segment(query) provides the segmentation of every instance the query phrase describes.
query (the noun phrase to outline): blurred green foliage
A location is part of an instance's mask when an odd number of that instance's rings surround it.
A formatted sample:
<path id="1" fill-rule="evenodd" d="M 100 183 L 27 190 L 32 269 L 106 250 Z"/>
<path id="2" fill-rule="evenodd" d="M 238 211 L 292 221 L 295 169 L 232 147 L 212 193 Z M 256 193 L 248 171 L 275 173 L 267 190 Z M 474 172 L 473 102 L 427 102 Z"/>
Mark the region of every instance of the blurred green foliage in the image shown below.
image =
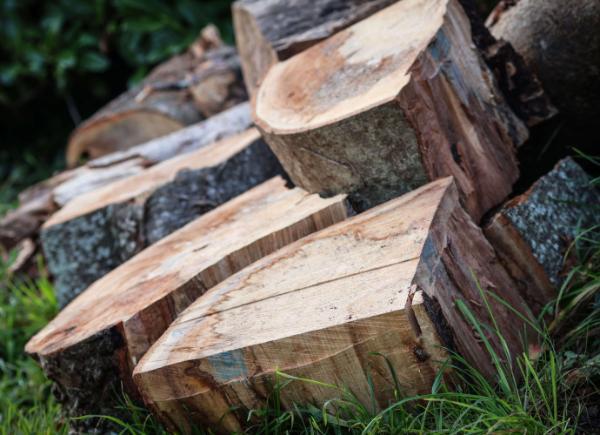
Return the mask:
<path id="1" fill-rule="evenodd" d="M 15 191 L 46 177 L 63 166 L 63 151 L 69 134 L 76 124 L 145 75 L 154 65 L 183 50 L 195 39 L 206 24 L 213 23 L 219 27 L 225 40 L 233 43 L 233 35 L 230 16 L 230 0 L 0 0 L 0 189 L 4 194 L 11 189 Z"/>
<path id="2" fill-rule="evenodd" d="M 116 62 L 124 62 L 133 73 L 134 80 L 143 76 L 149 67 L 186 48 L 198 34 L 201 28 L 210 22 L 219 24 L 227 37 L 231 40 L 231 27 L 229 17 L 229 0 L 206 1 L 182 0 L 62 0 L 41 2 L 37 0 L 0 0 L 0 104 L 19 104 L 35 97 L 40 88 L 49 83 L 61 94 L 68 93 L 71 85 L 76 78 L 104 73 Z"/>

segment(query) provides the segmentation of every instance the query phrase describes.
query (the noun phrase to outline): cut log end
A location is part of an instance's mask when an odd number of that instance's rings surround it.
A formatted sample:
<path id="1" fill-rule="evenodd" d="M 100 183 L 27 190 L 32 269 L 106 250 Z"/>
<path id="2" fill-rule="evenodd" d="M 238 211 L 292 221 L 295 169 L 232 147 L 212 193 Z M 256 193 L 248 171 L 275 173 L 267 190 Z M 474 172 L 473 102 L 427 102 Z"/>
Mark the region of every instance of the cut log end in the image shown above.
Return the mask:
<path id="1" fill-rule="evenodd" d="M 137 394 L 131 383 L 131 371 L 145 352 L 182 310 L 208 289 L 252 262 L 297 239 L 344 219 L 346 215 L 343 196 L 323 199 L 298 189 L 286 189 L 284 179 L 276 178 L 262 184 L 197 219 L 144 251 L 96 282 L 68 306 L 46 327 L 27 343 L 26 351 L 40 360 L 46 374 L 55 382 L 69 413 L 75 415 L 107 413 L 114 416 L 115 395 L 113 389 L 123 382 L 127 392 L 135 398 Z"/>
<path id="2" fill-rule="evenodd" d="M 394 395 L 394 378 L 387 363 L 394 367 L 400 387 L 405 394 L 415 394 L 429 390 L 446 354 L 442 347 L 451 344 L 485 374 L 491 377 L 494 371 L 483 344 L 457 306 L 459 299 L 483 322 L 490 322 L 474 273 L 484 289 L 502 297 L 527 317 L 528 312 L 505 271 L 495 258 L 493 250 L 481 232 L 459 205 L 457 191 L 450 179 L 443 179 L 302 239 L 258 261 L 207 292 L 182 313 L 139 363 L 134 372 L 134 379 L 144 399 L 172 429 L 189 432 L 191 425 L 216 427 L 224 431 L 239 431 L 246 425 L 247 410 L 262 407 L 276 384 L 277 372 L 350 388 L 362 403 L 385 408 Z M 292 408 L 295 403 L 320 405 L 339 395 L 339 391 L 313 383 L 297 381 L 280 390 L 282 406 Z M 521 351 L 522 322 L 509 310 L 499 304 L 492 309 L 508 345 L 515 355 Z M 488 337 L 497 350 L 501 345 L 497 337 Z"/>
<path id="3" fill-rule="evenodd" d="M 124 150 L 172 132 L 229 108 L 247 99 L 246 92 L 242 82 L 239 60 L 233 47 L 205 45 L 208 49 L 198 49 L 198 41 L 184 54 L 176 56 L 155 68 L 141 84 L 127 91 L 101 109 L 89 119 L 80 125 L 71 135 L 67 149 L 67 162 L 70 167 L 78 165 L 83 154 L 94 158 L 117 151 Z"/>
<path id="4" fill-rule="evenodd" d="M 361 210 L 397 196 L 437 178 L 451 175 L 455 177 L 464 205 L 476 220 L 506 197 L 518 175 L 514 149 L 528 137 L 527 129 L 506 104 L 489 70 L 472 42 L 468 18 L 456 0 L 405 0 L 388 7 L 294 57 L 271 68 L 258 92 L 255 111 L 257 125 L 295 183 L 312 192 L 332 193 L 347 192 Z"/>
<path id="5" fill-rule="evenodd" d="M 247 88 L 251 96 L 255 96 L 259 86 L 271 66 L 294 55 L 394 2 L 394 0 L 304 0 L 292 2 L 277 0 L 240 0 L 235 2 L 232 8 L 236 42 L 240 55 L 242 68 Z"/>

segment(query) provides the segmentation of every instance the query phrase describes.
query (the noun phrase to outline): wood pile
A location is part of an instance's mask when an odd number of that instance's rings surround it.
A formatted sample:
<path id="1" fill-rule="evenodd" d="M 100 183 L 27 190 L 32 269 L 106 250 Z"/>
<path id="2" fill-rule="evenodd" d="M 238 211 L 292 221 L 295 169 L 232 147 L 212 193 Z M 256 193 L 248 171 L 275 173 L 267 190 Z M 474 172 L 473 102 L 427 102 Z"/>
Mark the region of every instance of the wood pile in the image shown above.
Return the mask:
<path id="1" fill-rule="evenodd" d="M 589 205 L 600 204 L 600 195 L 583 169 L 568 157 L 518 197 L 514 186 L 520 175 L 519 153 L 535 125 L 545 126 L 558 113 L 547 95 L 558 96 L 528 58 L 498 36 L 500 27 L 486 28 L 470 0 L 239 0 L 232 6 L 239 57 L 209 27 L 187 53 L 156 69 L 142 85 L 102 110 L 73 133 L 68 160 L 75 165 L 84 151 L 96 158 L 41 183 L 20 195 L 21 207 L 0 222 L 0 242 L 9 249 L 20 243 L 30 251 L 38 234 L 63 311 L 26 346 L 53 382 L 66 415 L 124 415 L 116 408 L 119 390 L 146 406 L 172 430 L 189 434 L 197 425 L 219 432 L 244 430 L 249 410 L 264 406 L 281 373 L 351 388 L 358 399 L 371 407 L 371 384 L 375 392 L 375 406 L 382 410 L 393 400 L 396 378 L 404 394 L 426 393 L 452 351 L 459 354 L 491 381 L 496 373 L 489 349 L 509 365 L 539 339 L 527 322 L 542 314 L 569 270 L 569 248 L 579 228 L 600 224 L 600 214 Z M 322 405 L 341 391 L 295 380 L 281 392 L 281 406 L 290 410 L 296 403 Z M 72 420 L 76 431 L 104 430 L 91 420 Z M 180 118 L 147 107 L 162 103 L 188 116 Z M 239 68 L 243 71 L 250 102 L 240 81 Z M 454 385 L 450 369 L 442 379 Z"/>
<path id="2" fill-rule="evenodd" d="M 487 291 L 497 294 L 526 316 L 528 309 L 481 231 L 460 206 L 457 189 L 451 178 L 445 178 L 298 241 L 257 262 L 209 291 L 183 312 L 138 364 L 133 375 L 146 403 L 174 430 L 190 432 L 190 424 L 220 428 L 224 432 L 239 431 L 243 427 L 248 410 L 263 407 L 278 370 L 290 375 L 319 381 L 333 385 L 349 385 L 360 400 L 369 404 L 370 374 L 379 407 L 383 409 L 394 396 L 394 381 L 386 362 L 398 368 L 397 376 L 405 394 L 427 393 L 445 356 L 443 345 L 456 349 L 490 377 L 494 370 L 483 343 L 470 323 L 454 306 L 456 299 L 463 298 L 471 311 L 482 321 L 490 321 L 474 275 Z M 281 399 L 286 408 L 298 402 L 323 404 L 340 393 L 322 386 L 296 382 L 283 389 Z M 503 305 L 494 305 L 493 315 L 515 355 L 522 350 L 519 334 L 524 325 Z M 375 351 L 385 355 L 388 361 L 373 355 Z M 493 346 L 501 353 L 501 344 L 496 340 Z"/>

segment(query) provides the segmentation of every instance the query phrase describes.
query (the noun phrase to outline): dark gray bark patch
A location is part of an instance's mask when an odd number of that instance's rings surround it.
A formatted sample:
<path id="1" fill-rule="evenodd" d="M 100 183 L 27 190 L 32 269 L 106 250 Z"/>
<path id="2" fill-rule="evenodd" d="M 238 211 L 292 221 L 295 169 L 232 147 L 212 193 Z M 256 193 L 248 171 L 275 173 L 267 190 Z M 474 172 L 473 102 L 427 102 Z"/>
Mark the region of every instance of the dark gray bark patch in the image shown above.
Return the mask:
<path id="1" fill-rule="evenodd" d="M 194 170 L 184 170 L 179 173 L 174 181 L 160 188 L 152 194 L 146 202 L 145 231 L 145 241 L 147 245 L 154 243 L 203 214 L 228 201 L 266 180 L 284 172 L 278 161 L 265 143 L 259 139 L 243 150 L 222 164 L 213 167 Z"/>
<path id="2" fill-rule="evenodd" d="M 546 272 L 553 285 L 560 285 L 563 278 L 562 274 L 564 255 L 577 234 L 578 228 L 585 229 L 600 224 L 600 193 L 591 183 L 591 177 L 569 157 L 560 162 L 553 170 L 534 184 L 523 200 L 505 207 L 502 211 L 530 246 L 535 257 Z"/>

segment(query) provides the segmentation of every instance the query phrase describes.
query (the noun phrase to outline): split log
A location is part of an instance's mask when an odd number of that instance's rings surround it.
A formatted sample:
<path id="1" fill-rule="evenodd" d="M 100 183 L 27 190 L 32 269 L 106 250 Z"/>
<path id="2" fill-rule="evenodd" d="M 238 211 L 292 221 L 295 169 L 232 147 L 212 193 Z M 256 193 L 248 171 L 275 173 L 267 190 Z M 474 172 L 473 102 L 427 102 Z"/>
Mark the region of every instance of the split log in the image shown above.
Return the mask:
<path id="1" fill-rule="evenodd" d="M 296 0 L 292 2 L 285 0 L 239 0 L 232 5 L 232 12 L 237 46 L 244 78 L 249 94 L 253 96 L 270 67 L 280 61 L 285 60 L 358 21 L 391 4 L 397 0 Z"/>
<path id="2" fill-rule="evenodd" d="M 60 399 L 69 415 L 100 414 L 115 415 L 116 395 L 122 381 L 126 392 L 136 398 L 137 392 L 131 379 L 133 368 L 149 347 L 164 331 L 180 312 L 205 291 L 252 262 L 295 240 L 344 219 L 347 213 L 343 197 L 323 199 L 297 188 L 292 190 L 286 188 L 284 180 L 276 178 L 262 184 L 206 214 L 147 249 L 96 282 L 68 306 L 27 344 L 26 351 L 39 360 L 47 376 L 56 382 Z M 76 424 L 85 425 L 85 421 Z"/>
<path id="3" fill-rule="evenodd" d="M 578 228 L 587 229 L 600 224 L 600 193 L 591 183 L 591 178 L 569 157 L 558 163 L 554 169 L 535 183 L 527 192 L 511 200 L 498 211 L 484 229 L 486 235 L 496 250 L 535 314 L 539 314 L 547 303 L 556 298 L 557 292 L 572 263 L 564 260 L 577 234 Z"/>
<path id="4" fill-rule="evenodd" d="M 263 407 L 275 383 L 277 371 L 340 386 L 347 386 L 365 406 L 372 407 L 372 392 L 379 408 L 385 408 L 393 398 L 394 380 L 385 359 L 372 353 L 381 353 L 396 371 L 402 395 L 428 392 L 446 353 L 441 346 L 453 347 L 489 377 L 495 372 L 484 344 L 457 306 L 460 299 L 480 322 L 490 325 L 490 319 L 475 277 L 483 289 L 501 297 L 517 310 L 529 315 L 525 304 L 481 231 L 459 204 L 457 190 L 450 178 L 442 179 L 298 241 L 252 264 L 207 292 L 182 313 L 145 355 L 134 370 L 134 379 L 145 401 L 172 430 L 188 432 L 194 424 L 230 432 L 242 430 L 248 410 Z M 293 382 L 280 391 L 282 405 L 289 409 L 294 403 L 319 405 L 340 395 L 340 391 L 305 382 Z M 489 303 L 512 355 L 522 351 L 520 334 L 524 326 L 513 312 L 500 303 Z M 498 338 L 490 334 L 488 338 L 496 351 L 503 355 Z"/>
<path id="5" fill-rule="evenodd" d="M 247 98 L 241 75 L 238 55 L 233 47 L 223 46 L 218 36 L 213 35 L 217 28 L 209 27 L 209 31 L 204 31 L 200 39 L 185 54 L 176 56 L 153 70 L 142 83 L 126 92 L 111 102 L 78 127 L 70 137 L 67 152 L 67 162 L 70 167 L 77 165 L 84 154 L 94 158 L 116 151 L 126 149 L 164 135 L 199 121 L 243 101 Z"/>
<path id="6" fill-rule="evenodd" d="M 540 79 L 553 101 L 563 113 L 580 122 L 594 122 L 600 115 L 600 14 L 600 2 L 596 0 L 522 0 L 514 1 L 501 1 L 488 19 L 488 24 L 495 38 L 509 41 Z"/>
<path id="7" fill-rule="evenodd" d="M 311 192 L 332 193 L 346 192 L 357 209 L 364 210 L 440 177 L 451 175 L 455 176 L 464 205 L 476 220 L 506 197 L 518 175 L 515 148 L 527 138 L 527 129 L 506 104 L 489 71 L 472 42 L 468 19 L 457 0 L 403 0 L 342 31 L 296 56 L 271 68 L 259 90 L 256 102 L 255 119 L 265 138 L 295 183 Z"/>
<path id="8" fill-rule="evenodd" d="M 55 286 L 59 303 L 64 305 L 95 281 L 143 249 L 204 213 L 267 179 L 283 172 L 277 160 L 261 139 L 255 128 L 241 134 L 210 145 L 195 152 L 176 157 L 153 167 L 137 175 L 113 183 L 73 200 L 49 219 L 42 228 L 41 239 L 49 270 L 55 279 Z"/>
<path id="9" fill-rule="evenodd" d="M 76 197 L 121 179 L 140 173 L 146 168 L 176 156 L 196 150 L 218 140 L 244 131 L 252 125 L 249 105 L 246 101 L 196 124 L 124 151 L 116 152 L 89 162 L 83 166 L 60 173 L 26 190 L 19 195 L 19 207 L 0 220 L 0 245 L 6 250 L 10 250 L 23 240 L 36 236 L 41 225 L 55 212 Z"/>

